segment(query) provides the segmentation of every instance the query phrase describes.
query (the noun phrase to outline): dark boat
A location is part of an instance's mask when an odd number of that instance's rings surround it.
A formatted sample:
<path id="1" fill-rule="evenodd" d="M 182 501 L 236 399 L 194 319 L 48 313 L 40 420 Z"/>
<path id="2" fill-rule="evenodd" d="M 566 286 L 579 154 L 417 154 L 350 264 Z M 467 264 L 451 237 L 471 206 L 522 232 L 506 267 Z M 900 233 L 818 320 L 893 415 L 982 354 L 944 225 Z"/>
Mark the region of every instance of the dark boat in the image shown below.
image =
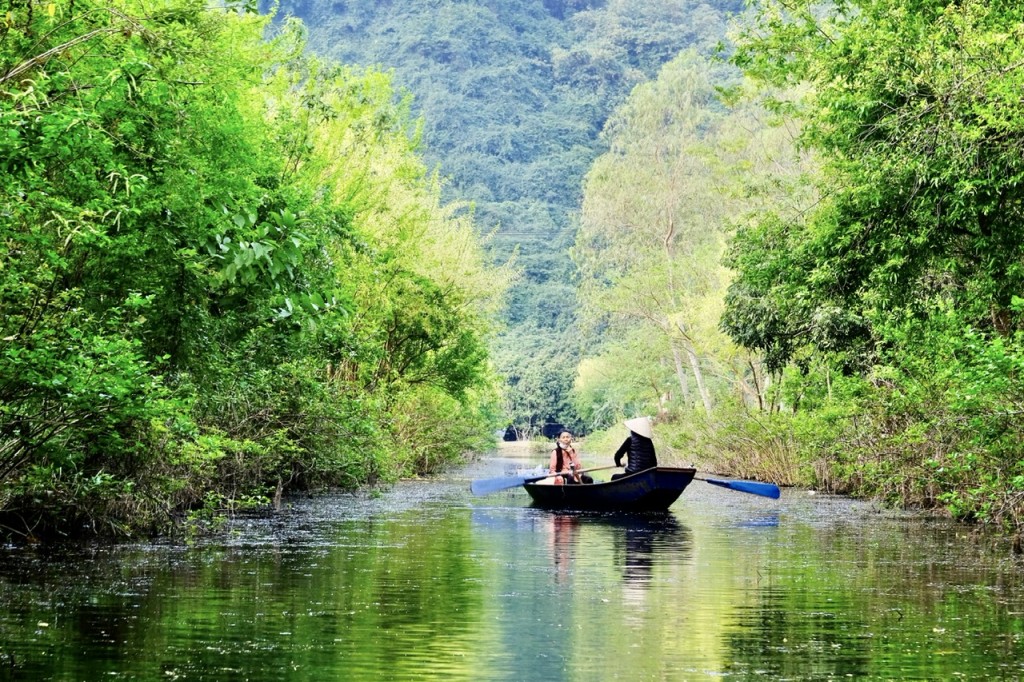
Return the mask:
<path id="1" fill-rule="evenodd" d="M 606 511 L 663 511 L 676 501 L 695 476 L 696 468 L 655 467 L 618 478 L 612 481 L 589 484 L 561 485 L 526 483 L 522 485 L 531 497 L 535 506 L 551 509 Z"/>

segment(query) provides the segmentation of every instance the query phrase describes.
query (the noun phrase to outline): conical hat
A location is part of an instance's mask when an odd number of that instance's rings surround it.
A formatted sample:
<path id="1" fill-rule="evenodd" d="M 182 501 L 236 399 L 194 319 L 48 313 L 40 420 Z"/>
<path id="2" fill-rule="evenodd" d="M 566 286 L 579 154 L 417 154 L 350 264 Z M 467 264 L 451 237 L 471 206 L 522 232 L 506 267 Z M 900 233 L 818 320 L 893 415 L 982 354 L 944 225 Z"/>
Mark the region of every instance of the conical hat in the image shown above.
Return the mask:
<path id="1" fill-rule="evenodd" d="M 650 417 L 644 417 L 638 417 L 625 421 L 624 425 L 631 431 L 652 440 L 653 435 Z"/>

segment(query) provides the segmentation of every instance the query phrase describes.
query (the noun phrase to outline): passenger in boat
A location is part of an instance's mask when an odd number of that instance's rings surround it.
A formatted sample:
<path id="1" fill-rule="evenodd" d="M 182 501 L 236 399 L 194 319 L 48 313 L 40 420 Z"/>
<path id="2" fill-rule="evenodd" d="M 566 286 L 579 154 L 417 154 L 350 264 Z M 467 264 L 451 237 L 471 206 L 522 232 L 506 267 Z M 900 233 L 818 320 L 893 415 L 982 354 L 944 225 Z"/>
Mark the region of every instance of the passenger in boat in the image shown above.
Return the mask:
<path id="1" fill-rule="evenodd" d="M 559 433 L 555 446 L 552 451 L 549 466 L 549 473 L 562 475 L 553 477 L 552 482 L 556 485 L 586 483 L 593 483 L 593 479 L 589 475 L 577 473 L 583 469 L 580 457 L 572 443 L 573 438 L 571 432 L 564 430 Z"/>
<path id="2" fill-rule="evenodd" d="M 657 460 L 653 440 L 653 435 L 651 421 L 649 417 L 637 417 L 624 422 L 630 433 L 619 448 L 614 454 L 614 465 L 621 468 L 623 455 L 627 456 L 627 462 L 624 473 L 615 474 L 611 475 L 612 480 L 657 466 Z"/>

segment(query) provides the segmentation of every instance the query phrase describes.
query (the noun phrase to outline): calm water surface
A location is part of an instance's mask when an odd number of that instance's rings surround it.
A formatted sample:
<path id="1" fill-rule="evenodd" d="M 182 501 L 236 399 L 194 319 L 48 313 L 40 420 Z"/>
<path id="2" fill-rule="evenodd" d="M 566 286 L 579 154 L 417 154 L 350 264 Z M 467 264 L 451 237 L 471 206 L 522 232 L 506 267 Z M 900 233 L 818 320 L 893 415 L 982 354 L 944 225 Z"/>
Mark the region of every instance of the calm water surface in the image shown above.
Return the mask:
<path id="1" fill-rule="evenodd" d="M 1024 679 L 1024 570 L 995 543 L 966 542 L 966 529 L 951 524 L 881 513 L 870 505 L 786 490 L 781 500 L 770 500 L 694 482 L 666 516 L 560 514 L 533 509 L 521 488 L 481 498 L 468 494 L 469 480 L 503 475 L 515 462 L 496 456 L 441 479 L 404 483 L 377 497 L 340 495 L 293 501 L 291 509 L 271 519 L 237 519 L 227 535 L 187 545 L 163 543 L 46 552 L 0 547 L 0 680 L 351 680 L 378 679 L 530 680 L 639 680 Z"/>

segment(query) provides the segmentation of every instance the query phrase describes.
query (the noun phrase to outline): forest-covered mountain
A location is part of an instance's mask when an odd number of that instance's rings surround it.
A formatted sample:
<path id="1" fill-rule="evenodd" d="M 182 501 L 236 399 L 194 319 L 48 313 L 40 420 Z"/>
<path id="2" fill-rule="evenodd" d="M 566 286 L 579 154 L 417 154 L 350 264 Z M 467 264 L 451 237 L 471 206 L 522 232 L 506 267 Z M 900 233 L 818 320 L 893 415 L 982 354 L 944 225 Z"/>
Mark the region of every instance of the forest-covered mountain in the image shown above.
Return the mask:
<path id="1" fill-rule="evenodd" d="M 724 38 L 731 15 L 742 8 L 743 0 L 408 0 L 282 0 L 277 17 L 299 16 L 308 28 L 310 50 L 347 64 L 371 66 L 394 72 L 395 86 L 411 93 L 414 110 L 423 116 L 423 154 L 447 180 L 446 197 L 471 202 L 479 230 L 493 233 L 489 249 L 496 262 L 514 258 L 523 275 L 512 289 L 504 318 L 509 326 L 497 343 L 495 359 L 508 380 L 506 410 L 517 426 L 527 429 L 549 419 L 580 425 L 568 398 L 580 353 L 580 337 L 574 333 L 576 304 L 573 266 L 566 255 L 574 241 L 584 175 L 605 147 L 601 132 L 610 114 L 636 85 L 654 78 L 662 66 L 687 47 L 710 56 Z M 271 2 L 263 0 L 261 10 L 270 11 Z"/>

